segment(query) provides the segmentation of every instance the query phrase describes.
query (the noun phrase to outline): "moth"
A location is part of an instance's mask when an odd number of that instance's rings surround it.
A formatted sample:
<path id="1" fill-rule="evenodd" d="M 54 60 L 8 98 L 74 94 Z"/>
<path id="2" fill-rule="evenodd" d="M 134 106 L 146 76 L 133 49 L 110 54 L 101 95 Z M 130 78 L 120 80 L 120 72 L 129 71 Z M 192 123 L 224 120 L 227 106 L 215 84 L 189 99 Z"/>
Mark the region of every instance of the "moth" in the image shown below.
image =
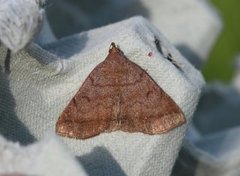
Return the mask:
<path id="1" fill-rule="evenodd" d="M 103 133 L 107 133 L 119 130 L 130 133 L 139 132 L 152 135 L 165 133 L 185 123 L 185 118 L 183 113 L 178 106 L 151 77 L 148 73 L 139 66 L 128 59 L 120 49 L 112 42 L 108 55 L 104 61 L 96 66 L 86 79 L 76 94 L 61 114 L 56 124 L 56 133 L 62 136 L 79 139 L 86 139 Z"/>

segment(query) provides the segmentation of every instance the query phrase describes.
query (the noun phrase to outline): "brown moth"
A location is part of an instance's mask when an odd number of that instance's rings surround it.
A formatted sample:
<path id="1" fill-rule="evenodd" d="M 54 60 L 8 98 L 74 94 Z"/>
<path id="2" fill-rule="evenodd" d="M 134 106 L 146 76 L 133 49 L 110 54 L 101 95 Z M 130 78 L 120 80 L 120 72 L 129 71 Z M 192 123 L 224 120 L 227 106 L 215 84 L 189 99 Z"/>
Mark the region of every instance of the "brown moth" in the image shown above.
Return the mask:
<path id="1" fill-rule="evenodd" d="M 152 135 L 165 133 L 185 123 L 185 118 L 183 113 L 176 103 L 168 96 L 148 74 L 148 73 L 127 58 L 120 49 L 116 47 L 114 43 L 112 43 L 107 57 L 103 62 L 96 66 L 86 79 L 84 83 L 65 109 L 60 116 L 56 124 L 56 131 L 59 135 L 72 138 L 83 139 L 89 138 L 105 132 L 112 132 L 118 130 L 131 133 L 136 132 L 140 132 Z"/>

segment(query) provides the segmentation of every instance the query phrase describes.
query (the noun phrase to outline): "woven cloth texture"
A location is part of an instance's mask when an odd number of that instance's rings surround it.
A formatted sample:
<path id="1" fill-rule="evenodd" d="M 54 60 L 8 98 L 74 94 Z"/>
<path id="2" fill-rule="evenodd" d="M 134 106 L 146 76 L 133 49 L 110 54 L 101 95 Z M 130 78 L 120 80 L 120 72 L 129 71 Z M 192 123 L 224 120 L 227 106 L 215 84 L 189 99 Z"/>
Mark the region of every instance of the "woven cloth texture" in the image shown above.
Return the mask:
<path id="1" fill-rule="evenodd" d="M 7 49 L 1 45 L 0 50 L 0 62 L 1 66 L 0 75 L 0 133 L 9 139 L 26 144 L 41 138 L 48 132 L 54 132 L 57 119 L 65 107 L 81 86 L 84 81 L 91 71 L 101 62 L 106 58 L 108 51 L 111 42 L 115 42 L 130 60 L 141 66 L 170 97 L 177 103 L 184 113 L 187 120 L 189 122 L 195 110 L 204 81 L 201 75 L 173 46 L 158 30 L 142 17 L 133 17 L 133 18 L 104 27 L 74 35 L 40 47 L 34 43 L 26 49 L 12 56 L 10 65 L 11 71 L 10 75 L 5 75 L 3 71 L 3 61 L 6 55 Z M 75 154 L 88 173 L 102 175 L 156 175 L 165 176 L 170 175 L 171 170 L 177 156 L 187 126 L 185 124 L 165 134 L 151 136 L 139 133 L 125 133 L 120 131 L 107 134 L 103 134 L 87 140 L 81 140 L 62 138 L 61 139 Z M 159 52 L 154 44 L 155 36 L 159 39 L 164 50 L 164 52 L 171 53 L 173 59 L 179 66 L 181 70 L 176 67 Z M 153 53 L 151 59 L 148 55 L 149 51 Z"/>

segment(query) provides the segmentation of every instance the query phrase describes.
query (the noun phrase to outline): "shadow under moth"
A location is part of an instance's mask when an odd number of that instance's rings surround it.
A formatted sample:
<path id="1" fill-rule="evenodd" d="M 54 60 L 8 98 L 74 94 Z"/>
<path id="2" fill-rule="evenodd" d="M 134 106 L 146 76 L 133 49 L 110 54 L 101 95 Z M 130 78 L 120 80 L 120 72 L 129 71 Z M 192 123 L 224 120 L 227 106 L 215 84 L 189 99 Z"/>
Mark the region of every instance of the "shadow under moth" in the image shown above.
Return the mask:
<path id="1" fill-rule="evenodd" d="M 132 133 L 135 132 L 140 132 L 151 135 L 165 133 L 185 123 L 186 121 L 183 113 L 176 103 L 163 90 L 151 77 L 148 73 L 139 66 L 128 59 L 119 48 L 112 42 L 108 55 L 104 61 L 96 66 L 86 79 L 76 94 L 61 114 L 56 124 L 56 132 L 57 134 L 71 138 L 84 139 L 98 135 L 101 133 L 107 133 L 119 130 Z"/>

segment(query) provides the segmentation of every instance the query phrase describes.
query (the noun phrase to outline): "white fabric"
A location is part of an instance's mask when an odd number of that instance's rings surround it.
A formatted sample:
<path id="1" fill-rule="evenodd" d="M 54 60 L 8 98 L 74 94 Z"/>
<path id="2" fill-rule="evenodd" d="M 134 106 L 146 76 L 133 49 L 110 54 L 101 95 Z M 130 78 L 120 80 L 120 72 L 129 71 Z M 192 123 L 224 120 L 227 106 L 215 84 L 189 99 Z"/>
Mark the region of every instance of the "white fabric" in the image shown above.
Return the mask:
<path id="1" fill-rule="evenodd" d="M 222 23 L 219 17 L 214 8 L 213 8 L 206 2 L 202 0 L 184 0 L 178 1 L 160 0 L 141 0 L 145 6 L 149 9 L 149 15 L 152 23 L 156 25 L 177 48 L 181 49 L 185 53 L 190 52 L 194 53 L 203 60 L 206 60 L 208 55 L 222 28 Z"/>
<path id="2" fill-rule="evenodd" d="M 52 31 L 47 18 L 45 14 L 44 17 L 42 28 L 39 33 L 35 38 L 34 43 L 36 43 L 41 46 L 52 42 L 56 41 L 56 38 Z"/>
<path id="3" fill-rule="evenodd" d="M 28 44 L 32 41 L 32 39 L 36 34 L 39 30 L 39 28 L 42 22 L 43 14 L 43 10 L 39 8 L 39 4 L 37 3 L 42 3 L 43 1 L 44 0 L 37 1 L 39 0 L 0 0 L 0 41 L 13 52 L 15 53 L 26 46 Z"/>
<path id="4" fill-rule="evenodd" d="M 193 172 L 194 176 L 238 176 L 240 172 L 239 163 L 240 165 L 240 142 L 239 138 L 240 128 L 240 121 L 239 117 L 240 111 L 239 107 L 240 103 L 240 94 L 234 87 L 228 86 L 224 86 L 220 84 L 214 84 L 206 87 L 206 90 L 204 91 L 199 103 L 198 108 L 195 114 L 192 126 L 187 133 L 184 144 L 184 149 L 189 153 L 191 157 L 195 159 L 196 163 L 189 163 L 186 168 L 186 174 L 195 164 L 195 168 Z M 186 153 L 184 157 L 180 158 L 181 162 L 184 163 L 189 159 Z"/>
<path id="5" fill-rule="evenodd" d="M 6 136 L 15 140 L 21 140 L 26 143 L 33 140 L 42 138 L 47 131 L 55 131 L 55 124 L 64 108 L 78 90 L 90 72 L 101 62 L 106 58 L 108 51 L 111 42 L 115 42 L 121 49 L 127 57 L 147 71 L 161 88 L 176 102 L 183 111 L 188 122 L 189 122 L 195 109 L 204 82 L 201 75 L 166 39 L 160 32 L 147 21 L 141 17 L 136 17 L 118 23 L 72 36 L 44 46 L 43 49 L 34 44 L 30 46 L 28 50 L 22 51 L 11 58 L 11 73 L 7 80 L 5 75 L 1 72 L 0 79 L 6 84 L 1 84 L 0 99 L 0 116 L 2 119 L 0 130 L 3 126 L 5 130 L 1 131 Z M 78 140 L 65 138 L 61 138 L 77 156 L 87 171 L 93 175 L 153 175 L 166 176 L 170 174 L 173 165 L 178 152 L 186 129 L 186 125 L 181 126 L 165 134 L 151 136 L 139 133 L 125 133 L 120 131 L 107 134 L 103 134 L 87 140 Z M 155 36 L 160 39 L 162 46 L 173 56 L 173 60 L 177 62 L 181 69 L 176 68 L 173 64 L 162 56 L 157 50 L 154 41 Z M 6 54 L 6 49 L 0 48 L 1 60 Z M 152 57 L 147 56 L 149 52 L 153 53 Z M 8 127 L 4 127 L 7 123 Z"/>
<path id="6" fill-rule="evenodd" d="M 105 3 L 99 3 L 99 1 L 72 1 L 58 0 L 51 8 L 45 9 L 50 12 L 48 13 L 55 31 L 60 35 L 64 35 L 76 32 L 76 31 L 89 29 L 104 25 L 130 17 L 134 15 L 141 15 L 147 18 L 168 38 L 170 42 L 174 44 L 180 51 L 195 67 L 200 68 L 204 62 L 208 57 L 208 55 L 222 28 L 222 23 L 219 16 L 216 11 L 208 2 L 201 0 L 182 0 L 178 1 L 162 0 L 109 0 Z M 60 20 L 56 23 L 59 18 Z"/>
<path id="7" fill-rule="evenodd" d="M 1 136 L 0 137 L 0 174 L 11 174 L 15 173 L 16 174 L 30 175 L 53 176 L 86 176 L 86 173 L 76 160 L 73 155 L 68 152 L 63 144 L 52 135 L 49 136 L 51 137 L 47 137 L 39 142 L 33 144 L 28 146 L 22 147 L 19 143 L 15 143 L 8 141 Z"/>

